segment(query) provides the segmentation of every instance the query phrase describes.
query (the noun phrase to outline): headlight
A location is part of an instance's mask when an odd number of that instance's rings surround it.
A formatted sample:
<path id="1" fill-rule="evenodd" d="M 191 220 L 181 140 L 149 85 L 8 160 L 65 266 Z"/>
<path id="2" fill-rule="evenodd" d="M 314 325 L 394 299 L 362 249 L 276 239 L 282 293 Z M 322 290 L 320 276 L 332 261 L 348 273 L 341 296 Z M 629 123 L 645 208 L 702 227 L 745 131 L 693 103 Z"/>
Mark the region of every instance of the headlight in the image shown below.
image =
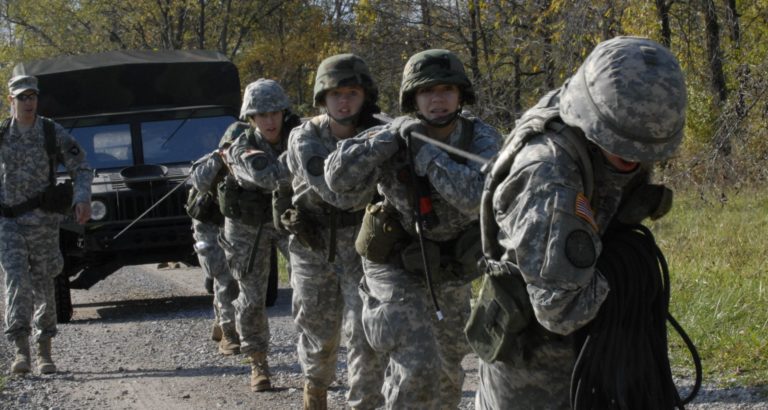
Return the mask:
<path id="1" fill-rule="evenodd" d="M 91 203 L 91 209 L 92 213 L 91 216 L 91 220 L 99 221 L 105 218 L 107 214 L 107 208 L 105 203 L 99 200 L 93 200 Z"/>

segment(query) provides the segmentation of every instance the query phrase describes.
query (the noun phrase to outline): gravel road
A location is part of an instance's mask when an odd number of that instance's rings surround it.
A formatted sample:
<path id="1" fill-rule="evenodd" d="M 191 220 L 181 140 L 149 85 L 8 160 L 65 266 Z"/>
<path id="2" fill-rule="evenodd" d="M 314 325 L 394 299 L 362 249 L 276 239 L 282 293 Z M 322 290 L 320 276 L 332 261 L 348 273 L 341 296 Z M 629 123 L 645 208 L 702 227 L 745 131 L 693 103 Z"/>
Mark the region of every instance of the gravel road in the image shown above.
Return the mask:
<path id="1" fill-rule="evenodd" d="M 267 393 L 251 393 L 248 385 L 249 367 L 242 356 L 221 357 L 209 336 L 212 320 L 211 297 L 202 290 L 202 275 L 198 267 L 158 270 L 151 265 L 123 268 L 88 291 L 72 291 L 75 313 L 71 323 L 59 325 L 59 334 L 54 340 L 54 358 L 60 372 L 49 376 L 9 377 L 0 394 L 0 409 L 301 409 L 302 381 L 295 348 L 296 334 L 290 315 L 291 288 L 281 287 L 276 305 L 268 310 L 272 344 L 269 358 L 275 390 Z M 706 387 L 689 409 L 768 409 L 768 401 L 750 389 L 720 390 Z M 337 380 L 329 393 L 329 408 L 344 408 L 346 368 L 342 349 L 337 370 Z M 464 362 L 467 373 L 461 409 L 471 409 L 477 382 L 476 357 L 468 356 Z M 3 337 L 0 343 L 0 362 L 7 377 L 12 359 L 12 347 Z"/>

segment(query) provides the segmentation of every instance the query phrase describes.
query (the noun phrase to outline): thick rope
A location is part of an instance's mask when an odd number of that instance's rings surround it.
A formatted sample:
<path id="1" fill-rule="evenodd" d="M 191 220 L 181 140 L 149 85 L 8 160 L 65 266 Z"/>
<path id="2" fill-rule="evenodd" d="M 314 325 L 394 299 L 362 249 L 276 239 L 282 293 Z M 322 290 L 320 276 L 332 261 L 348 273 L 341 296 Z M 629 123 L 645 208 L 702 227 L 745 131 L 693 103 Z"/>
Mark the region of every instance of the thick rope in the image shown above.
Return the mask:
<path id="1" fill-rule="evenodd" d="M 577 334 L 576 340 L 583 341 L 573 372 L 571 384 L 571 407 L 575 410 L 610 409 L 632 410 L 637 409 L 680 409 L 694 398 L 701 386 L 701 363 L 695 347 L 681 327 L 668 312 L 670 295 L 668 266 L 650 231 L 641 224 L 609 231 L 603 238 L 604 247 L 596 267 L 607 280 L 611 289 L 596 318 Z M 673 380 L 668 356 L 667 319 L 682 337 L 690 351 L 696 368 L 696 384 L 687 398 L 681 399 Z"/>

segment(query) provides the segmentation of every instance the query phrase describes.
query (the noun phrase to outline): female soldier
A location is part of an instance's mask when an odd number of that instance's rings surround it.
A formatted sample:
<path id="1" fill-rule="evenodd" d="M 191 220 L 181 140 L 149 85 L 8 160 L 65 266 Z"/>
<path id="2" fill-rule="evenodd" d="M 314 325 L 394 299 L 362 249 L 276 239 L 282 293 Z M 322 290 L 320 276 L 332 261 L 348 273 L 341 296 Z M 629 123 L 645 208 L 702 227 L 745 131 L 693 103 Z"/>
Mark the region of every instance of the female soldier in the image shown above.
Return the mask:
<path id="1" fill-rule="evenodd" d="M 367 343 L 361 324 L 361 301 L 358 291 L 362 270 L 360 258 L 354 251 L 353 244 L 360 226 L 365 200 L 361 202 L 359 195 L 339 195 L 328 189 L 323 176 L 324 159 L 335 150 L 338 141 L 353 136 L 377 123 L 371 115 L 379 110 L 376 104 L 378 92 L 366 64 L 360 57 L 350 54 L 342 54 L 326 58 L 318 68 L 314 90 L 314 104 L 326 111 L 293 130 L 289 138 L 288 163 L 293 179 L 293 208 L 283 215 L 283 223 L 291 233 L 289 248 L 291 254 L 294 319 L 299 331 L 298 352 L 305 379 L 304 409 L 326 409 L 327 389 L 334 378 L 342 323 L 346 340 L 350 389 L 347 397 L 349 406 L 356 409 L 373 409 L 383 402 L 380 391 L 383 375 L 383 362 Z"/>
<path id="2" fill-rule="evenodd" d="M 479 255 L 478 209 L 484 180 L 480 164 L 451 155 L 433 144 L 416 139 L 416 133 L 486 158 L 492 157 L 499 149 L 500 136 L 496 130 L 477 119 L 471 119 L 460 115 L 462 105 L 475 102 L 474 91 L 460 60 L 448 50 L 427 50 L 411 57 L 405 67 L 400 93 L 400 109 L 406 113 L 415 112 L 417 119 L 402 116 L 388 126 L 340 143 L 338 148 L 325 162 L 325 176 L 330 188 L 342 195 L 359 195 L 370 198 L 376 186 L 385 201 L 368 207 L 363 230 L 357 244 L 363 259 L 365 278 L 361 285 L 364 296 L 363 323 L 370 343 L 376 350 L 388 353 L 390 360 L 384 387 L 387 408 L 456 408 L 460 402 L 463 377 L 461 360 L 469 350 L 462 330 L 469 313 L 470 284 L 475 268 L 474 263 Z M 428 260 L 430 275 L 425 274 L 424 259 Z M 439 305 L 442 310 L 436 315 L 432 305 Z M 419 230 L 423 236 L 423 246 L 418 239 Z M 385 227 L 378 234 L 374 226 Z M 418 228 L 414 224 L 416 220 L 422 221 Z"/>
<path id="3" fill-rule="evenodd" d="M 256 392 L 271 389 L 267 359 L 269 341 L 269 330 L 265 304 L 269 267 L 271 242 L 275 242 L 287 259 L 287 236 L 278 231 L 272 223 L 271 203 L 272 193 L 282 184 L 288 184 L 287 168 L 278 158 L 285 150 L 285 138 L 293 125 L 298 124 L 298 118 L 289 111 L 290 104 L 287 96 L 278 83 L 272 80 L 260 79 L 246 86 L 240 116 L 240 120 L 248 121 L 250 127 L 236 138 L 226 151 L 221 151 L 230 172 L 219 186 L 219 199 L 225 219 L 224 231 L 220 241 L 233 277 L 237 280 L 240 292 L 235 302 L 237 332 L 240 337 L 240 351 L 251 358 L 251 389 Z"/>

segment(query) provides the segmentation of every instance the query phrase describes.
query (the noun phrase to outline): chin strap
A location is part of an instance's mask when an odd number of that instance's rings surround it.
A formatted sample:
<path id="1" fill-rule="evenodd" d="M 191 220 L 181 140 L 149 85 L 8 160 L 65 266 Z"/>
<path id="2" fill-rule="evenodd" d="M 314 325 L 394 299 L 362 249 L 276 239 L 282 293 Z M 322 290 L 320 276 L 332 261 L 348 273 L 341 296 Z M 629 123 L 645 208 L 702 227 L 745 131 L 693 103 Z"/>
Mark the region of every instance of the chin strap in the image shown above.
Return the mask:
<path id="1" fill-rule="evenodd" d="M 347 126 L 352 125 L 356 125 L 358 120 L 360 116 L 360 112 L 357 113 L 344 118 L 337 118 L 328 113 L 328 116 L 341 125 Z"/>
<path id="2" fill-rule="evenodd" d="M 433 120 L 428 119 L 421 114 L 417 112 L 416 117 L 430 126 L 436 128 L 444 128 L 450 126 L 458 117 L 461 111 L 461 107 L 452 113 L 440 118 Z"/>

